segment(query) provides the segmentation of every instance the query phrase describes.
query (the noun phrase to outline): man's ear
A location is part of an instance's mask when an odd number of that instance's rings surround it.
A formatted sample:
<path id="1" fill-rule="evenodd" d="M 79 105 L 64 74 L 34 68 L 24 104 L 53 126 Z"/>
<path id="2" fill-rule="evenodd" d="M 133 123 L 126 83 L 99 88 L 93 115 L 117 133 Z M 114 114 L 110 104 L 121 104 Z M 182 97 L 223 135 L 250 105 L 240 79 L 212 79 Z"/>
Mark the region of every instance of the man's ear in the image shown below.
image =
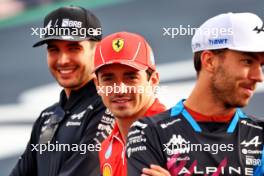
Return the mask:
<path id="1" fill-rule="evenodd" d="M 150 82 L 150 85 L 157 86 L 159 85 L 159 73 L 156 71 L 154 71 L 151 75 L 149 82 Z"/>
<path id="2" fill-rule="evenodd" d="M 217 66 L 217 61 L 216 57 L 217 57 L 214 53 L 208 50 L 206 50 L 202 52 L 201 55 L 201 59 L 202 69 L 203 69 L 209 72 L 213 72 Z"/>
<path id="3" fill-rule="evenodd" d="M 100 92 L 99 81 L 96 75 L 93 80 L 97 90 L 97 92 L 100 96 Z"/>

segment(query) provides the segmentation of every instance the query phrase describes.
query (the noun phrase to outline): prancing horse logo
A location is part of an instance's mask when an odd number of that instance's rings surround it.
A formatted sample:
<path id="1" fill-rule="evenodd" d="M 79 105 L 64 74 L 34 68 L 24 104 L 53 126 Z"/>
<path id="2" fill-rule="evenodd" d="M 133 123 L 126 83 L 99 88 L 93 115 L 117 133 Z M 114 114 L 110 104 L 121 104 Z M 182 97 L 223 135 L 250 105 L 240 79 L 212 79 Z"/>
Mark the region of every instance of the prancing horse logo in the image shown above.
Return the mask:
<path id="1" fill-rule="evenodd" d="M 114 51 L 119 52 L 121 49 L 122 51 L 122 49 L 124 45 L 124 40 L 119 38 L 118 39 L 114 39 L 112 42 L 112 47 Z"/>

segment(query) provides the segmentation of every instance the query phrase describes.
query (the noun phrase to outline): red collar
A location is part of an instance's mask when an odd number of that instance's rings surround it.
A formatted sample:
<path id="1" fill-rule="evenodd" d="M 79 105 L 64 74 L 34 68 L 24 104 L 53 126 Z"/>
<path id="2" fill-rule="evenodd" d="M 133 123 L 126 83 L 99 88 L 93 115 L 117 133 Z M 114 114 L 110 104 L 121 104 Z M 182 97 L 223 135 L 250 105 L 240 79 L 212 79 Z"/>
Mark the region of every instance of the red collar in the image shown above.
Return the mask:
<path id="1" fill-rule="evenodd" d="M 145 113 L 144 116 L 148 117 L 151 116 L 155 115 L 162 112 L 166 110 L 166 107 L 156 98 L 152 105 L 149 108 Z M 110 136 L 110 141 L 112 141 L 114 137 L 115 138 L 118 140 L 120 140 L 125 141 L 122 138 L 121 134 L 118 127 L 117 123 L 115 123 L 114 127 Z"/>
<path id="2" fill-rule="evenodd" d="M 147 117 L 155 115 L 162 112 L 166 110 L 166 107 L 161 103 L 160 102 L 157 98 L 156 98 L 152 105 L 150 107 L 146 112 L 144 115 L 144 116 L 148 116 Z"/>
<path id="3" fill-rule="evenodd" d="M 184 106 L 185 108 L 190 114 L 197 122 L 214 122 L 225 123 L 230 122 L 234 114 L 233 113 L 222 116 L 207 116 L 192 110 L 193 109 L 187 108 L 189 107 Z"/>

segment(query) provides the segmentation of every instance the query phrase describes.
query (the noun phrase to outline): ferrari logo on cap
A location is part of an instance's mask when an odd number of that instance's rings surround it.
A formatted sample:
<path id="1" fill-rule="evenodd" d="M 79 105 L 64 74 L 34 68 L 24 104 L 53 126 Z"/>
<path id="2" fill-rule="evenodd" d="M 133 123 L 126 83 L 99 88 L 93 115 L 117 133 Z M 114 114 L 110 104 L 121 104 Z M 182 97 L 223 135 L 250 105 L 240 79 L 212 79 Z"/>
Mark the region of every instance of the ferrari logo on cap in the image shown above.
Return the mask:
<path id="1" fill-rule="evenodd" d="M 119 52 L 121 49 L 122 51 L 122 49 L 124 45 L 124 40 L 119 38 L 120 39 L 114 39 L 112 42 L 112 47 L 114 51 Z"/>

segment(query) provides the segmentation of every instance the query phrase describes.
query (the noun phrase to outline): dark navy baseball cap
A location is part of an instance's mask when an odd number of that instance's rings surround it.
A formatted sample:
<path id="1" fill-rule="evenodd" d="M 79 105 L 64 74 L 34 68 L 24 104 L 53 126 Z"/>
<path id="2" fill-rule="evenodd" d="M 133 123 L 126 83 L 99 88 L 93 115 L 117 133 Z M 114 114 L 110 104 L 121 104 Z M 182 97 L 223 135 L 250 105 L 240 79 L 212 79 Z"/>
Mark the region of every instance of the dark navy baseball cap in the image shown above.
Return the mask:
<path id="1" fill-rule="evenodd" d="M 34 44 L 33 47 L 41 46 L 50 40 L 55 40 L 78 41 L 82 41 L 86 40 L 99 41 L 102 39 L 102 31 L 100 22 L 98 18 L 90 11 L 84 8 L 76 6 L 65 6 L 67 7 L 62 7 L 55 10 L 50 13 L 46 16 L 44 20 L 44 24 L 40 31 L 43 36 L 40 35 L 41 40 Z"/>

